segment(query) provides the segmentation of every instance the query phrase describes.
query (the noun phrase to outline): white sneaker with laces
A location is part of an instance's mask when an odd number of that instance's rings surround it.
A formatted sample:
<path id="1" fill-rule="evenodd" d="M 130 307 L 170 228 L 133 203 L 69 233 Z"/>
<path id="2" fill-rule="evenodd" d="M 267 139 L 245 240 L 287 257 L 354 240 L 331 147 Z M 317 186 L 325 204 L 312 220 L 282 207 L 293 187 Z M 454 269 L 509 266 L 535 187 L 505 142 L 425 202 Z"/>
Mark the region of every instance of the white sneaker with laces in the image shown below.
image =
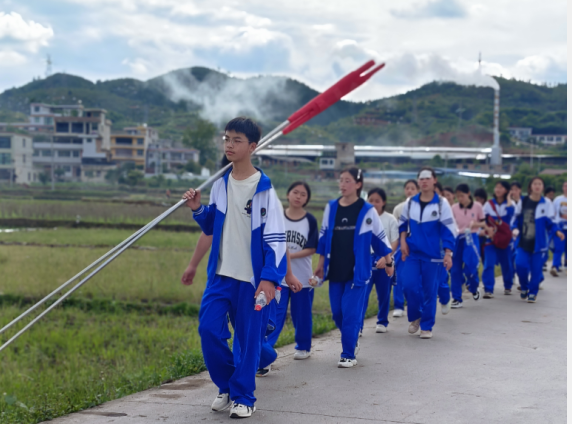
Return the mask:
<path id="1" fill-rule="evenodd" d="M 377 324 L 376 327 L 376 333 L 386 333 L 388 330 L 386 326 L 379 324 Z"/>
<path id="2" fill-rule="evenodd" d="M 423 339 L 428 339 L 432 338 L 432 331 L 428 330 L 422 330 L 420 334 L 420 338 Z"/>
<path id="3" fill-rule="evenodd" d="M 446 304 L 441 304 L 441 310 L 443 315 L 445 315 L 449 313 L 450 311 L 450 307 L 451 301 L 450 301 Z"/>
<path id="4" fill-rule="evenodd" d="M 402 317 L 404 315 L 404 311 L 401 309 L 394 309 L 393 316 L 395 318 Z"/>
<path id="5" fill-rule="evenodd" d="M 252 406 L 253 407 L 247 406 L 242 404 L 234 403 L 230 411 L 230 418 L 247 418 L 252 416 L 256 410 L 256 407 Z"/>
<path id="6" fill-rule="evenodd" d="M 219 412 L 225 410 L 231 406 L 232 405 L 232 401 L 231 401 L 228 393 L 222 393 L 217 396 L 212 404 L 211 409 L 214 411 Z"/>
<path id="7" fill-rule="evenodd" d="M 340 358 L 339 362 L 338 363 L 338 368 L 349 368 L 353 367 L 357 365 L 357 361 L 356 359 Z"/>
<path id="8" fill-rule="evenodd" d="M 308 358 L 311 354 L 311 352 L 310 351 L 302 350 L 295 350 L 294 359 L 297 360 L 303 360 Z"/>
<path id="9" fill-rule="evenodd" d="M 408 330 L 408 331 L 410 334 L 414 334 L 418 332 L 416 331 L 419 331 L 420 325 L 420 319 L 418 319 L 410 323 Z"/>

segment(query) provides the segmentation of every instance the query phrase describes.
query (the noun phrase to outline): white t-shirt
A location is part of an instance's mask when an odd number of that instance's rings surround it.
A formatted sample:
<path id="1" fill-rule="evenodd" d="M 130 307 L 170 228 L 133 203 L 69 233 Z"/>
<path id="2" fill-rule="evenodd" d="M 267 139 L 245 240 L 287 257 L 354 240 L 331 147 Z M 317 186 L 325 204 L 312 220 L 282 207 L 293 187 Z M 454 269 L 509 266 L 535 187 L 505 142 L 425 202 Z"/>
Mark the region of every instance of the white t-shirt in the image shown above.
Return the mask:
<path id="1" fill-rule="evenodd" d="M 393 215 L 396 219 L 399 222 L 401 215 L 403 209 L 405 205 L 407 200 L 403 202 L 402 202 L 395 206 L 395 207 L 393 211 Z"/>
<path id="2" fill-rule="evenodd" d="M 254 275 L 251 258 L 251 235 L 252 231 L 251 216 L 252 199 L 254 195 L 261 176 L 261 172 L 257 172 L 244 180 L 235 180 L 231 172 L 228 179 L 227 196 L 227 210 L 220 244 L 217 274 L 241 281 L 250 282 Z"/>
<path id="3" fill-rule="evenodd" d="M 284 214 L 286 241 L 290 254 L 302 251 L 304 249 L 317 249 L 319 233 L 316 218 L 311 214 L 307 212 L 304 217 L 298 220 L 292 220 Z M 302 284 L 304 288 L 309 288 L 309 278 L 313 275 L 312 264 L 312 255 L 301 258 L 291 259 L 291 268 L 294 275 Z M 288 286 L 283 280 L 282 285 Z"/>
<path id="4" fill-rule="evenodd" d="M 399 239 L 399 235 L 398 222 L 396 218 L 391 214 L 387 212 L 383 212 L 380 216 L 380 219 L 390 244 L 394 242 Z"/>

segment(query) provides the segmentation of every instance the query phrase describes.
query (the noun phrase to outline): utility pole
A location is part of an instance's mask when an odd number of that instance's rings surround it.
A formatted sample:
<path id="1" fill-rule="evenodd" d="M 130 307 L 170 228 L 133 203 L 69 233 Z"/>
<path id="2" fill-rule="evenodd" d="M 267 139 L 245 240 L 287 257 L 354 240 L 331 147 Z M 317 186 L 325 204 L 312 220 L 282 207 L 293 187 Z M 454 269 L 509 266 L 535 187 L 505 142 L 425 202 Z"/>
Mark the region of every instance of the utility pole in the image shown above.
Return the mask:
<path id="1" fill-rule="evenodd" d="M 11 162 L 12 166 L 10 169 L 10 187 L 14 186 L 13 185 L 14 173 L 15 162 L 15 158 L 11 158 Z"/>
<path id="2" fill-rule="evenodd" d="M 533 144 L 531 140 L 530 142 L 530 166 L 531 170 L 533 166 Z"/>
<path id="3" fill-rule="evenodd" d="M 55 152 L 54 151 L 54 137 L 52 133 L 51 138 L 51 191 L 53 191 L 55 190 L 54 183 L 54 156 Z"/>

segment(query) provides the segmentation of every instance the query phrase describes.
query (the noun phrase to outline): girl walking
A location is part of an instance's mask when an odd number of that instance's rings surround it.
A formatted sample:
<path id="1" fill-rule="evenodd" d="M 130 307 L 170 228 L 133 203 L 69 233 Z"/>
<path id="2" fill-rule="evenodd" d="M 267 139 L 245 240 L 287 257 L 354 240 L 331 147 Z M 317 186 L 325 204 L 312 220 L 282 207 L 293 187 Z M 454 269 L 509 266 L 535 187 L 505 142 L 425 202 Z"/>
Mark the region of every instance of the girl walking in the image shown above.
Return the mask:
<path id="1" fill-rule="evenodd" d="M 509 196 L 510 186 L 506 181 L 498 181 L 494 188 L 494 196 L 485 204 L 484 209 L 485 218 L 487 223 L 486 229 L 487 237 L 485 248 L 485 261 L 482 275 L 482 279 L 485 291 L 484 298 L 489 299 L 493 298 L 495 280 L 494 269 L 498 262 L 501 267 L 503 279 L 505 295 L 510 295 L 513 282 L 513 269 L 511 261 L 512 252 L 511 245 L 510 227 L 513 221 L 515 210 L 515 206 Z M 500 239 L 500 235 L 506 236 L 507 228 L 509 233 L 508 238 L 504 243 Z"/>
<path id="2" fill-rule="evenodd" d="M 366 286 L 371 278 L 371 248 L 378 255 L 386 259 L 385 268 L 388 275 L 393 275 L 393 262 L 390 245 L 380 220 L 374 207 L 359 197 L 363 186 L 363 172 L 355 167 L 344 170 L 340 175 L 339 186 L 342 197 L 330 201 L 325 208 L 318 246 L 320 257 L 315 273 L 316 277 L 328 279 L 331 308 L 334 321 L 341 332 L 342 354 L 337 367 L 348 368 L 357 365 L 356 356 L 359 350 L 358 338 L 363 318 L 363 309 Z"/>
<path id="3" fill-rule="evenodd" d="M 542 195 L 544 188 L 544 181 L 539 177 L 533 177 L 528 186 L 528 196 L 524 197 L 521 204 L 517 209 L 514 228 L 518 230 L 518 237 L 516 243 L 516 270 L 521 288 L 520 298 L 531 303 L 535 303 L 542 277 L 543 257 L 548 248 L 546 233 L 551 236 L 556 235 L 560 240 L 564 240 L 564 235 L 553 221 L 554 212 L 552 205 Z"/>
<path id="4" fill-rule="evenodd" d="M 479 283 L 478 268 L 480 257 L 479 253 L 480 249 L 478 232 L 480 227 L 483 227 L 485 218 L 482 206 L 480 203 L 474 201 L 470 193 L 469 185 L 465 184 L 459 184 L 456 188 L 456 197 L 459 201 L 452 206 L 453 216 L 458 226 L 459 234 L 456 241 L 455 250 L 453 256 L 453 266 L 451 270 L 451 289 L 453 300 L 451 308 L 462 308 L 462 285 L 466 283 L 468 289 L 473 295 L 473 300 L 479 300 L 480 294 L 478 287 Z"/>
<path id="5" fill-rule="evenodd" d="M 364 301 L 363 320 L 365 316 L 368 307 L 370 295 L 374 285 L 377 294 L 378 306 L 376 333 L 383 333 L 387 332 L 390 297 L 393 278 L 388 276 L 386 272 L 380 268 L 385 264 L 385 260 L 372 252 L 372 275 L 371 282 L 367 284 Z M 385 211 L 387 197 L 385 191 L 380 188 L 374 188 L 368 192 L 368 202 L 373 205 L 381 221 L 387 237 L 391 245 L 392 253 L 394 253 L 398 244 L 399 234 L 397 221 L 393 215 Z"/>

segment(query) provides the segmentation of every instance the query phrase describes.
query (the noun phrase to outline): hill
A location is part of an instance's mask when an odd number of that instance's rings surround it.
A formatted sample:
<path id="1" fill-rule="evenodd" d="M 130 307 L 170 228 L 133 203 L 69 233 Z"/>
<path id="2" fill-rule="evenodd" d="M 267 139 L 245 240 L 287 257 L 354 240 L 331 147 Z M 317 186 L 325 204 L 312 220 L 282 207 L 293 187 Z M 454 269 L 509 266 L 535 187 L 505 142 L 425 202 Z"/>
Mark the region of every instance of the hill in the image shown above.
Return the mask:
<path id="1" fill-rule="evenodd" d="M 162 137 L 180 137 L 184 129 L 200 116 L 213 122 L 219 126 L 231 117 L 241 114 L 256 117 L 267 130 L 317 95 L 317 91 L 298 81 L 286 77 L 262 76 L 240 79 L 204 67 L 192 67 L 173 71 L 146 81 L 129 78 L 92 82 L 79 76 L 56 74 L 45 79 L 36 80 L 21 87 L 7 90 L 0 94 L 0 112 L 5 116 L 15 116 L 14 113 L 28 113 L 29 102 L 44 102 L 56 104 L 74 103 L 81 100 L 85 106 L 106 108 L 115 128 L 146 122 L 158 129 Z M 285 142 L 308 143 L 332 143 L 338 141 L 348 141 L 360 144 L 447 144 L 478 145 L 492 142 L 493 92 L 491 88 L 458 85 L 453 83 L 434 82 L 403 94 L 365 103 L 341 101 L 286 138 Z M 510 140 L 507 130 L 509 126 L 533 127 L 535 133 L 553 134 L 566 133 L 567 101 L 566 84 L 550 87 L 496 77 L 501 89 L 501 140 L 508 148 Z"/>

